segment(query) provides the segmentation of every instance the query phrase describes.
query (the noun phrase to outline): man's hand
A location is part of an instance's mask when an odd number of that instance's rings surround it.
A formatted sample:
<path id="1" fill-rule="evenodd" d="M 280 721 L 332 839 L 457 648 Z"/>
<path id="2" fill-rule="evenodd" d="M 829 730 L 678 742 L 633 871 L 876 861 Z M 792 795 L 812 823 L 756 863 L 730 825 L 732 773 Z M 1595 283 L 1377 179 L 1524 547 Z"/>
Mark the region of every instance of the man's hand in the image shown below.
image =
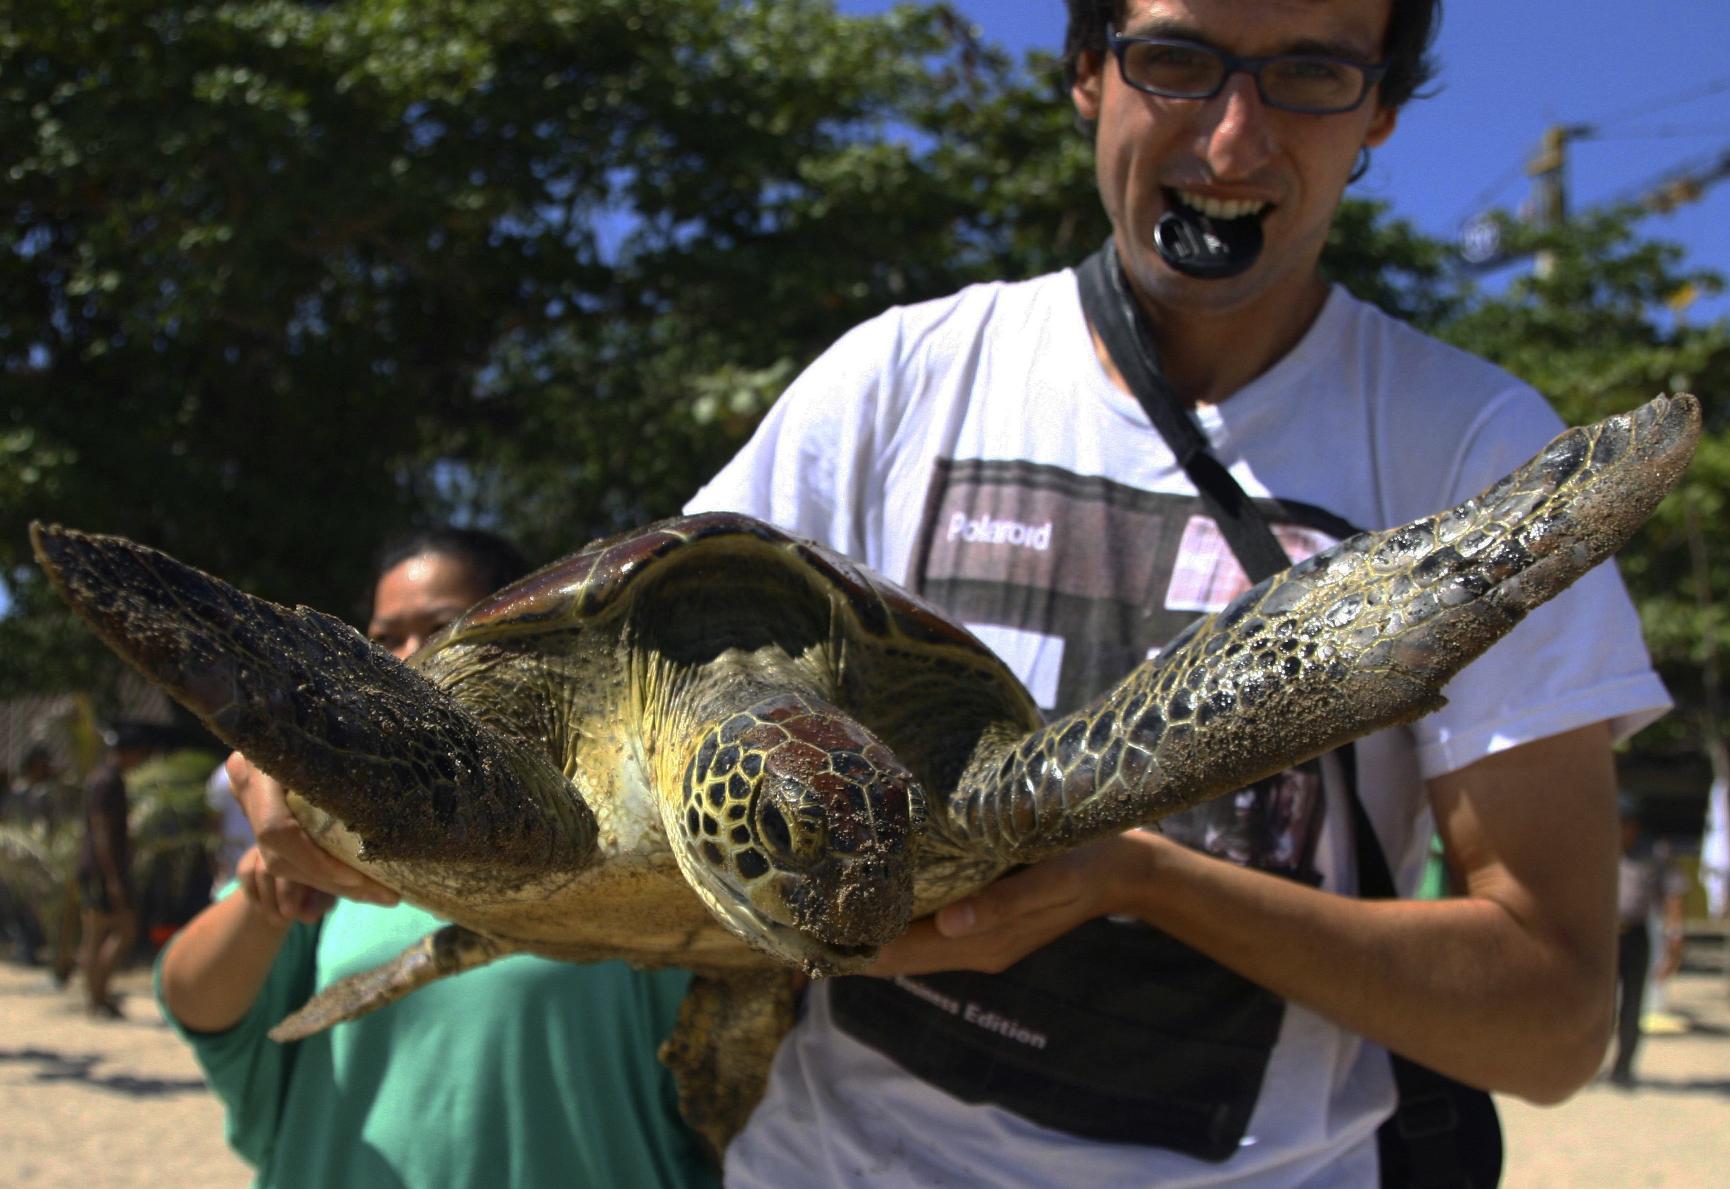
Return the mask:
<path id="1" fill-rule="evenodd" d="M 1101 840 L 1010 874 L 979 892 L 911 924 L 902 935 L 882 948 L 867 973 L 884 977 L 961 969 L 997 973 L 1087 921 L 1122 910 L 1122 889 L 1152 862 L 1154 850 L 1164 841 L 1142 830 L 1126 834 Z"/>
<path id="2" fill-rule="evenodd" d="M 277 881 L 302 887 L 305 892 L 317 892 L 387 906 L 400 902 L 396 893 L 323 851 L 302 828 L 288 809 L 284 786 L 249 763 L 241 753 L 235 751 L 226 762 L 232 792 L 253 828 L 262 870 Z M 294 919 L 308 919 L 290 911 L 281 915 Z M 252 897 L 257 903 L 264 904 L 261 897 Z M 321 908 L 310 919 L 322 914 Z"/>

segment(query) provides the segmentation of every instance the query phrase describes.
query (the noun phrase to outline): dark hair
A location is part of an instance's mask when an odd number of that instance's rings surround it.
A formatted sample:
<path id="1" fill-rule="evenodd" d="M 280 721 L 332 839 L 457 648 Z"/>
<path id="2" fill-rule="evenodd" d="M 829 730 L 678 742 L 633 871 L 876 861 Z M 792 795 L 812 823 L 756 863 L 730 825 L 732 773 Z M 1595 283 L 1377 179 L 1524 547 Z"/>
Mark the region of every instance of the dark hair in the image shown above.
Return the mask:
<path id="1" fill-rule="evenodd" d="M 1429 51 L 1439 27 L 1442 0 L 1393 0 L 1383 51 L 1388 70 L 1379 85 L 1381 105 L 1397 110 L 1416 94 L 1419 88 L 1433 79 L 1436 68 Z M 1123 0 L 1066 0 L 1068 19 L 1062 54 L 1065 91 L 1074 85 L 1082 54 L 1107 54 L 1105 27 L 1120 16 Z"/>
<path id="2" fill-rule="evenodd" d="M 375 580 L 408 559 L 425 554 L 432 554 L 453 557 L 474 573 L 478 583 L 490 593 L 525 575 L 529 570 L 528 563 L 515 545 L 501 536 L 484 530 L 444 526 L 411 532 L 388 542 L 377 554 L 373 573 Z M 371 606 L 370 587 L 365 605 Z"/>

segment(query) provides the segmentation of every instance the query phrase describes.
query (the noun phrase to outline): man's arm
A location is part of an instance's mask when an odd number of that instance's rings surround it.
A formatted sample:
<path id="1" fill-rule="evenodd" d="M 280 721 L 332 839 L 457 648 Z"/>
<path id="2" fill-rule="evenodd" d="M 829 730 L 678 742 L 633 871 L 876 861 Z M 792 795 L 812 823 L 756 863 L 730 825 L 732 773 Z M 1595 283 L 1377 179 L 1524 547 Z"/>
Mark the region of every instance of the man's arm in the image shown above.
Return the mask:
<path id="1" fill-rule="evenodd" d="M 240 888 L 233 894 L 204 908 L 173 940 L 162 959 L 160 983 L 164 1004 L 182 1026 L 194 1032 L 215 1033 L 230 1029 L 249 1013 L 265 983 L 288 931 L 294 920 L 316 920 L 331 905 L 329 897 L 288 881 L 274 879 L 265 872 L 256 846 L 241 858 L 235 874 Z"/>
<path id="2" fill-rule="evenodd" d="M 1147 832 L 1131 832 L 1030 868 L 920 923 L 886 949 L 872 973 L 889 974 L 963 968 L 998 971 L 1088 918 L 1125 913 L 1147 921 L 1254 981 L 1354 1031 L 1463 1081 L 1545 1103 L 1561 1101 L 1593 1076 L 1608 1040 L 1613 982 L 1616 829 L 1614 772 L 1607 727 L 1597 724 L 1499 753 L 1430 783 L 1430 794 L 1460 897 L 1441 901 L 1360 901 L 1214 859 Z"/>

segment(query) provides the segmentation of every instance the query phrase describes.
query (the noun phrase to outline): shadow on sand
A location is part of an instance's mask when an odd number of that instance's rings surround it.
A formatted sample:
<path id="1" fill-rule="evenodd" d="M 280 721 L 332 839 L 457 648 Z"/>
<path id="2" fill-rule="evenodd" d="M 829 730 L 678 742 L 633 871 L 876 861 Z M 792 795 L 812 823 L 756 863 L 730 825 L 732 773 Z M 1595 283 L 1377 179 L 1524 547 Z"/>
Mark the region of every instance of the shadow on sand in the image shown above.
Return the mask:
<path id="1" fill-rule="evenodd" d="M 1672 1078 L 1639 1076 L 1633 1088 L 1643 1093 L 1699 1095 L 1715 1095 L 1730 1099 L 1730 1078 Z"/>
<path id="2" fill-rule="evenodd" d="M 34 1079 L 46 1082 L 79 1082 L 97 1089 L 138 1098 L 151 1098 L 177 1094 L 206 1093 L 204 1080 L 197 1078 L 152 1078 L 123 1073 L 101 1073 L 96 1069 L 105 1059 L 99 1054 L 72 1054 L 37 1048 L 0 1048 L 0 1064 L 35 1065 Z"/>

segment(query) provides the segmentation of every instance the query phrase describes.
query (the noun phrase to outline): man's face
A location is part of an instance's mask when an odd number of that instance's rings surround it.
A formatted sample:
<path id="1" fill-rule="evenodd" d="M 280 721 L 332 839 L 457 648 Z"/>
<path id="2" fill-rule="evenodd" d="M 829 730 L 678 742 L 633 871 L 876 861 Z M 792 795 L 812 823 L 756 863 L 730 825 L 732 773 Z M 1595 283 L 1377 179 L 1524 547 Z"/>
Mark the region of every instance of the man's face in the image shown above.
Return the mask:
<path id="1" fill-rule="evenodd" d="M 1129 88 L 1109 51 L 1098 59 L 1083 59 L 1072 96 L 1081 116 L 1096 121 L 1096 180 L 1134 287 L 1156 304 L 1225 312 L 1259 299 L 1296 299 L 1312 284 L 1329 225 L 1361 148 L 1380 145 L 1394 128 L 1394 112 L 1381 107 L 1375 89 L 1355 111 L 1319 116 L 1270 108 L 1261 101 L 1252 76 L 1235 72 L 1211 100 L 1168 99 Z M 1119 33 L 1192 40 L 1248 58 L 1296 52 L 1322 53 L 1365 63 L 1380 62 L 1392 0 L 1127 0 Z M 1211 213 L 1232 213 L 1251 203 L 1262 222 L 1264 245 L 1255 265 L 1238 277 L 1221 280 L 1184 277 L 1162 261 L 1152 246 L 1155 223 L 1178 202 Z"/>

